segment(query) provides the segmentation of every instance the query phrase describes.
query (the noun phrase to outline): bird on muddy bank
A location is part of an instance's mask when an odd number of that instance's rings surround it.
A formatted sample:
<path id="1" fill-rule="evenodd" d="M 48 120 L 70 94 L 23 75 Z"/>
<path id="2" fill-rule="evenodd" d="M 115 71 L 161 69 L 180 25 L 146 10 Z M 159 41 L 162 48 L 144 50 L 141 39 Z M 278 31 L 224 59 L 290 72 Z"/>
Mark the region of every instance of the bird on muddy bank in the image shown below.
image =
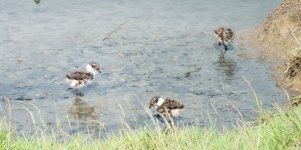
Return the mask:
<path id="1" fill-rule="evenodd" d="M 179 115 L 182 110 L 184 109 L 184 105 L 176 101 L 169 98 L 163 99 L 163 98 L 159 96 L 155 96 L 150 100 L 149 107 L 150 108 L 154 107 L 158 111 L 160 115 L 162 115 L 166 118 L 173 118 Z"/>
<path id="2" fill-rule="evenodd" d="M 214 31 L 214 32 L 217 42 L 219 46 L 223 46 L 225 50 L 228 50 L 228 46 L 226 46 L 230 43 L 233 43 L 234 37 L 235 36 L 233 31 L 229 28 L 223 27 L 219 27 L 215 30 Z"/>
<path id="3" fill-rule="evenodd" d="M 80 91 L 80 89 L 89 83 L 95 78 L 96 74 L 101 73 L 100 69 L 100 65 L 98 63 L 94 62 L 90 62 L 86 67 L 87 71 L 75 71 L 70 73 L 66 75 L 66 80 L 70 85 L 70 86 L 76 90 L 76 94 L 79 96 L 83 96 L 83 95 Z"/>

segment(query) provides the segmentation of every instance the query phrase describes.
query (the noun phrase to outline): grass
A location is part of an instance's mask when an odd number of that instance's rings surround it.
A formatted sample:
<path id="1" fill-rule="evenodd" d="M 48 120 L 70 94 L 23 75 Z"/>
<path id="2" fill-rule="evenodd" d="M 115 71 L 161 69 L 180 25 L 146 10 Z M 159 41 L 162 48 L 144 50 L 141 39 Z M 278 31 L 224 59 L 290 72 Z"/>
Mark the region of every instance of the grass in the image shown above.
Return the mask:
<path id="1" fill-rule="evenodd" d="M 194 126 L 187 126 L 172 130 L 164 130 L 160 128 L 153 129 L 147 128 L 142 128 L 135 130 L 126 130 L 122 131 L 122 136 L 118 135 L 112 135 L 106 139 L 93 138 L 83 134 L 67 139 L 58 140 L 56 136 L 45 135 L 38 137 L 33 137 L 19 136 L 15 135 L 13 131 L 7 131 L 2 123 L 0 133 L 0 147 L 3 149 L 45 149 L 49 150 L 68 149 L 199 149 L 264 149 L 300 149 L 301 139 L 301 108 L 297 107 L 290 110 L 285 110 L 279 109 L 276 115 L 268 117 L 263 121 L 258 118 L 258 124 L 253 126 L 246 125 L 240 128 L 236 128 L 231 130 L 227 130 L 222 132 L 217 132 L 214 125 L 210 128 L 202 128 Z"/>
<path id="2" fill-rule="evenodd" d="M 256 99 L 256 103 L 258 107 L 258 112 L 259 116 L 258 120 L 250 124 L 246 123 L 241 127 L 234 128 L 230 130 L 217 131 L 213 123 L 210 128 L 203 128 L 196 126 L 175 125 L 172 129 L 167 122 L 167 127 L 162 127 L 152 116 L 150 112 L 146 109 L 154 123 L 154 126 L 150 127 L 146 126 L 133 130 L 124 123 L 125 128 L 120 131 L 120 135 L 112 134 L 105 138 L 96 138 L 92 135 L 83 133 L 72 136 L 65 132 L 58 129 L 50 134 L 45 133 L 39 128 L 33 127 L 37 129 L 34 135 L 28 136 L 22 135 L 24 136 L 17 135 L 15 131 L 11 128 L 11 124 L 4 121 L 0 121 L 0 149 L 36 150 L 45 149 L 49 150 L 74 149 L 82 150 L 99 149 L 122 149 L 120 150 L 129 149 L 194 149 L 198 150 L 203 149 L 209 150 L 224 149 L 222 150 L 245 149 L 258 149 L 262 150 L 277 149 L 301 149 L 301 107 L 290 108 L 286 110 L 276 107 L 276 112 L 263 112 L 261 101 L 258 99 L 255 91 L 248 80 L 244 77 L 245 82 L 249 85 Z M 33 122 L 35 119 L 30 112 Z"/>

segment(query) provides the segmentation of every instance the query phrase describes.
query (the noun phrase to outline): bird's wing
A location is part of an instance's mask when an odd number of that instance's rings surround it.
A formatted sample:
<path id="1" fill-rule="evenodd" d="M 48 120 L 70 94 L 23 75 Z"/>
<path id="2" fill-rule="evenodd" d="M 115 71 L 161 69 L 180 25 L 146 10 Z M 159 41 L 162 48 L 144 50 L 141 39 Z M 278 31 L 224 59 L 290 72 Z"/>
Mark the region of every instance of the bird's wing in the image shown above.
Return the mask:
<path id="1" fill-rule="evenodd" d="M 69 74 L 68 74 L 65 76 L 69 79 L 78 80 L 87 80 L 91 79 L 91 73 L 80 71 L 76 71 L 74 72 L 73 72 Z"/>
<path id="2" fill-rule="evenodd" d="M 168 109 L 180 109 L 184 108 L 184 105 L 183 105 L 176 101 L 171 99 L 167 98 L 163 104 L 162 105 L 162 106 L 167 108 Z"/>

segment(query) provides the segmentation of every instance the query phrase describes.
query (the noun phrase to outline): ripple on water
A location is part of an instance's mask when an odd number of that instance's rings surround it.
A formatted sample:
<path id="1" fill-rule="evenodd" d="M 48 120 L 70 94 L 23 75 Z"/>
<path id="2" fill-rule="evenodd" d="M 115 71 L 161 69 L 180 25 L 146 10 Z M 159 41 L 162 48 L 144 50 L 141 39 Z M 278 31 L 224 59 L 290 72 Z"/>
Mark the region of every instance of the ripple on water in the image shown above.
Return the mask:
<path id="1" fill-rule="evenodd" d="M 252 92 L 242 77 L 246 77 L 252 84 L 265 108 L 271 108 L 271 104 L 282 102 L 285 98 L 280 89 L 276 87 L 269 71 L 269 66 L 255 60 L 246 60 L 237 56 L 237 52 L 241 50 L 248 50 L 248 47 L 236 47 L 236 39 L 233 48 L 225 53 L 221 53 L 212 36 L 212 31 L 219 25 L 226 25 L 231 27 L 236 33 L 238 39 L 242 32 L 259 23 L 273 7 L 280 3 L 280 0 L 274 3 L 260 1 L 218 0 L 219 6 L 216 1 L 175 1 L 169 0 L 162 2 L 145 1 L 121 3 L 117 1 L 104 1 L 90 0 L 85 2 L 78 0 L 67 0 L 63 2 L 49 1 L 40 4 L 38 8 L 30 2 L 19 0 L 4 0 L 2 8 L 0 46 L 1 57 L 0 95 L 11 99 L 13 117 L 12 121 L 17 127 L 18 132 L 32 132 L 32 120 L 27 110 L 33 113 L 36 126 L 45 126 L 49 128 L 54 128 L 60 125 L 71 133 L 85 130 L 87 126 L 96 132 L 104 129 L 108 131 L 116 130 L 126 123 L 132 128 L 143 125 L 152 123 L 146 107 L 151 97 L 155 95 L 177 99 L 185 105 L 185 110 L 178 120 L 186 124 L 196 124 L 203 126 L 209 125 L 212 118 L 229 127 L 236 123 L 237 119 L 244 120 L 257 118 L 257 107 Z M 102 73 L 96 77 L 92 84 L 81 89 L 85 96 L 77 98 L 65 82 L 65 75 L 69 72 L 75 70 L 84 70 L 87 63 L 93 60 L 101 64 Z M 224 10 L 222 15 L 211 12 Z M 241 10 L 247 17 L 241 17 Z M 0 106 L 8 106 L 2 101 Z"/>

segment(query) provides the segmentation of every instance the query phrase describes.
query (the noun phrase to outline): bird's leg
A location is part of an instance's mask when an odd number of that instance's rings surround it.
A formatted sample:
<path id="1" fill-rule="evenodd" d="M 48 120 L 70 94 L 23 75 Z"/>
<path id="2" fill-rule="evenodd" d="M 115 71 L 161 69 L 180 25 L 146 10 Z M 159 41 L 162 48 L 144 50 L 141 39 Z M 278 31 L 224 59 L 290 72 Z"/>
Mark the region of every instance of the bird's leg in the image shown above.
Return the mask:
<path id="1" fill-rule="evenodd" d="M 163 123 L 165 123 L 164 118 L 163 116 L 159 115 L 158 115 L 157 119 Z"/>
<path id="2" fill-rule="evenodd" d="M 228 51 L 228 48 L 225 43 L 222 43 L 226 51 L 227 49 Z"/>
<path id="3" fill-rule="evenodd" d="M 80 92 L 79 88 L 76 88 L 76 95 L 79 96 L 84 96 L 83 93 Z"/>
<path id="4" fill-rule="evenodd" d="M 79 96 L 79 89 L 77 87 L 75 90 L 77 96 Z"/>

